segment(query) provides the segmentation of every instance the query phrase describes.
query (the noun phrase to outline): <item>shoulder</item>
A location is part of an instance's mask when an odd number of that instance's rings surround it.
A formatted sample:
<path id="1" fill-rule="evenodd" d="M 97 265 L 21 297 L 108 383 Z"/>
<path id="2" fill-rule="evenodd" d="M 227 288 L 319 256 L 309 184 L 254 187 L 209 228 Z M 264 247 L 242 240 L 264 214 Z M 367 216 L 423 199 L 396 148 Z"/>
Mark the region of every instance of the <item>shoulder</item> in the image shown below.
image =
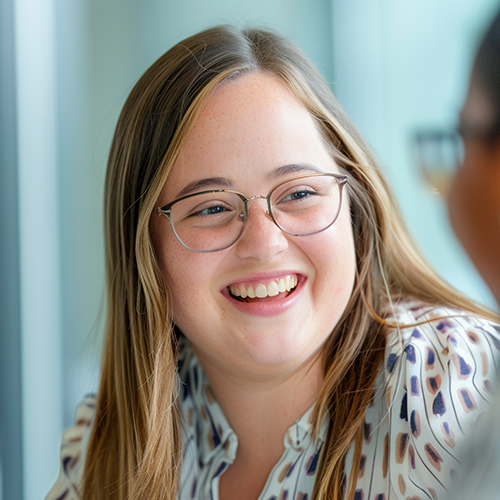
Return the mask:
<path id="1" fill-rule="evenodd" d="M 461 460 L 473 437 L 472 429 L 490 410 L 500 357 L 500 328 L 494 323 L 467 313 L 443 307 L 430 307 L 417 302 L 407 302 L 398 307 L 395 314 L 399 327 L 389 331 L 385 363 L 385 374 L 390 422 L 390 458 L 393 480 L 397 481 L 395 489 L 425 492 L 432 498 L 440 498 L 461 471 Z"/>
<path id="2" fill-rule="evenodd" d="M 387 320 L 396 325 L 390 329 L 387 336 L 386 363 L 386 378 L 390 385 L 393 381 L 395 372 L 398 368 L 410 373 L 417 372 L 424 382 L 433 374 L 444 372 L 450 377 L 465 381 L 475 379 L 484 381 L 482 389 L 491 392 L 491 384 L 497 375 L 497 367 L 500 356 L 500 327 L 494 323 L 466 312 L 444 307 L 431 307 L 416 301 L 408 301 L 396 307 L 392 316 Z M 434 393 L 439 381 L 429 380 L 430 385 L 426 383 L 425 388 Z"/>
<path id="3" fill-rule="evenodd" d="M 75 500 L 80 498 L 79 489 L 82 477 L 89 437 L 95 415 L 96 398 L 95 395 L 88 395 L 78 406 L 76 412 L 74 425 L 64 431 L 62 439 L 60 457 L 60 473 L 57 481 L 47 495 L 46 500 L 55 500 L 64 498 L 66 500 Z"/>

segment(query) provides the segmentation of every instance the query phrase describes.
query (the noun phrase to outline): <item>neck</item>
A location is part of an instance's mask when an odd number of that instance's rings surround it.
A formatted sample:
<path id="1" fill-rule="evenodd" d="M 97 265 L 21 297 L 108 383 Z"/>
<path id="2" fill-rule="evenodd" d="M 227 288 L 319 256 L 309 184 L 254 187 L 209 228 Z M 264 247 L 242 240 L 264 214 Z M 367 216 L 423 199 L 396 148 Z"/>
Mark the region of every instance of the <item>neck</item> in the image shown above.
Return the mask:
<path id="1" fill-rule="evenodd" d="M 227 374 L 200 359 L 206 375 L 217 400 L 239 441 L 238 458 L 248 457 L 249 461 L 253 457 L 266 455 L 278 459 L 283 451 L 283 440 L 286 432 L 313 404 L 316 400 L 323 380 L 321 355 L 317 355 L 298 369 L 283 374 L 251 379 L 240 377 L 233 372 Z"/>

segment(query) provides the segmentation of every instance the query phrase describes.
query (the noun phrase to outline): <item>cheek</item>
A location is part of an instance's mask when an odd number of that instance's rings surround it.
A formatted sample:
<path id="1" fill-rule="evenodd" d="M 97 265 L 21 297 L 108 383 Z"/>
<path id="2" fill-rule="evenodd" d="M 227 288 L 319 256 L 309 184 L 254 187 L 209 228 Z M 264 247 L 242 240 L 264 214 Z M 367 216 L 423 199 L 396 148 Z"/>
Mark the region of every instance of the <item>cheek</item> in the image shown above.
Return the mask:
<path id="1" fill-rule="evenodd" d="M 340 219 L 328 230 L 316 236 L 310 248 L 310 257 L 316 269 L 316 275 L 315 284 L 317 291 L 323 295 L 323 301 L 327 296 L 342 303 L 347 301 L 351 294 L 354 282 L 356 265 L 354 243 L 350 217 L 345 216 Z"/>
<path id="2" fill-rule="evenodd" d="M 164 281 L 169 291 L 173 304 L 175 322 L 177 323 L 177 318 L 184 315 L 183 312 L 185 304 L 189 304 L 188 297 L 193 295 L 196 290 L 195 282 L 195 278 L 192 272 L 193 266 L 190 262 L 190 256 L 185 254 L 183 247 L 173 240 L 176 237 L 171 234 L 163 231 L 164 228 L 155 220 L 150 226 L 150 232 L 158 264 Z"/>
<path id="3" fill-rule="evenodd" d="M 463 238 L 466 237 L 466 228 L 470 226 L 473 221 L 470 216 L 475 212 L 470 210 L 470 204 L 474 202 L 472 194 L 470 191 L 468 194 L 466 177 L 463 170 L 457 174 L 451 186 L 451 187 L 447 202 L 449 215 L 452 226 L 459 238 Z"/>
<path id="4" fill-rule="evenodd" d="M 206 301 L 206 294 L 202 293 L 206 280 L 204 273 L 204 268 L 197 265 L 184 255 L 169 254 L 169 261 L 164 263 L 162 271 L 166 284 L 170 291 L 173 302 L 174 316 L 176 323 L 182 322 L 182 318 L 190 317 L 193 304 L 199 307 Z"/>
<path id="5" fill-rule="evenodd" d="M 164 254 L 162 269 L 163 276 L 172 298 L 173 305 L 174 321 L 183 332 L 188 332 L 196 325 L 203 327 L 208 320 L 213 306 L 214 299 L 213 278 L 219 265 L 217 254 L 209 255 L 191 251 L 182 247 L 175 248 L 180 245 L 173 245 L 174 250 Z"/>
<path id="6" fill-rule="evenodd" d="M 486 225 L 491 218 L 493 207 L 492 201 L 499 198 L 497 190 L 500 185 L 495 185 L 490 164 L 484 159 L 484 153 L 474 144 L 466 148 L 466 155 L 463 165 L 457 173 L 451 187 L 448 202 L 448 209 L 452 225 L 458 236 L 466 246 L 475 244 L 477 236 L 487 231 Z"/>

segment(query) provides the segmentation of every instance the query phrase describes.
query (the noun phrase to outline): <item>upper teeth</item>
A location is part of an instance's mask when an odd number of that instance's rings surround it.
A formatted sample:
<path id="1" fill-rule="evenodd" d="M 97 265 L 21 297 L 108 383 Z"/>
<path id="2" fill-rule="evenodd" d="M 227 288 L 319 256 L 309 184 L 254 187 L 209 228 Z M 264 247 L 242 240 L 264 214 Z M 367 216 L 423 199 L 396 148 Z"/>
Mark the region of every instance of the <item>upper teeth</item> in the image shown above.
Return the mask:
<path id="1" fill-rule="evenodd" d="M 287 277 L 272 281 L 268 284 L 259 283 L 255 285 L 251 285 L 247 286 L 243 284 L 235 285 L 230 285 L 229 288 L 232 295 L 244 298 L 248 297 L 251 298 L 264 298 L 268 296 L 275 296 L 286 291 L 290 291 L 297 286 L 297 275 L 287 275 Z"/>

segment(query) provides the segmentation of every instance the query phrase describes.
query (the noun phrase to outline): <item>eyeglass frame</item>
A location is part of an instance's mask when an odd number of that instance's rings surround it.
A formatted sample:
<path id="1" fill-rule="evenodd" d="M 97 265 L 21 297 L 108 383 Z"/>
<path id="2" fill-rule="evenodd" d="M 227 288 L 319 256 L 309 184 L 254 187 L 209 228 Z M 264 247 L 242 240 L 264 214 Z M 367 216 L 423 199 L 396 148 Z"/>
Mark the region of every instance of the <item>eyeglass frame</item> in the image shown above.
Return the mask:
<path id="1" fill-rule="evenodd" d="M 166 217 L 169 221 L 173 231 L 178 241 L 185 247 L 191 250 L 205 253 L 221 251 L 230 247 L 236 243 L 243 233 L 248 217 L 248 202 L 260 199 L 267 199 L 267 209 L 266 213 L 280 230 L 293 236 L 308 236 L 319 233 L 329 228 L 335 223 L 339 216 L 342 204 L 342 194 L 344 185 L 348 183 L 348 176 L 331 173 L 314 173 L 298 176 L 281 182 L 272 188 L 266 196 L 262 195 L 255 195 L 248 198 L 240 192 L 228 189 L 219 189 L 202 191 L 185 195 L 157 208 L 158 214 Z M 244 212 L 239 214 L 238 218 L 243 219 L 241 230 L 235 239 L 229 244 L 221 248 L 210 250 L 201 250 L 190 247 L 183 242 L 177 233 L 171 218 L 171 209 L 174 204 L 183 200 L 196 196 L 205 194 L 222 193 L 220 192 L 235 194 L 241 199 L 244 205 Z M 339 201 L 337 211 L 331 223 L 319 230 L 303 234 L 295 233 L 288 231 L 281 227 L 275 218 L 271 204 L 271 197 L 274 191 L 286 183 L 305 178 L 322 176 L 335 178 L 339 187 Z"/>
<path id="2" fill-rule="evenodd" d="M 473 124 L 469 124 L 462 122 L 455 128 L 447 129 L 425 129 L 419 130 L 414 133 L 414 140 L 419 149 L 423 143 L 431 140 L 436 143 L 448 140 L 454 143 L 456 152 L 460 150 L 460 142 L 467 138 L 489 141 L 495 141 L 500 135 L 500 120 L 492 125 L 488 126 L 484 126 Z M 462 155 L 458 152 L 456 156 L 457 160 L 457 167 L 459 166 Z"/>

